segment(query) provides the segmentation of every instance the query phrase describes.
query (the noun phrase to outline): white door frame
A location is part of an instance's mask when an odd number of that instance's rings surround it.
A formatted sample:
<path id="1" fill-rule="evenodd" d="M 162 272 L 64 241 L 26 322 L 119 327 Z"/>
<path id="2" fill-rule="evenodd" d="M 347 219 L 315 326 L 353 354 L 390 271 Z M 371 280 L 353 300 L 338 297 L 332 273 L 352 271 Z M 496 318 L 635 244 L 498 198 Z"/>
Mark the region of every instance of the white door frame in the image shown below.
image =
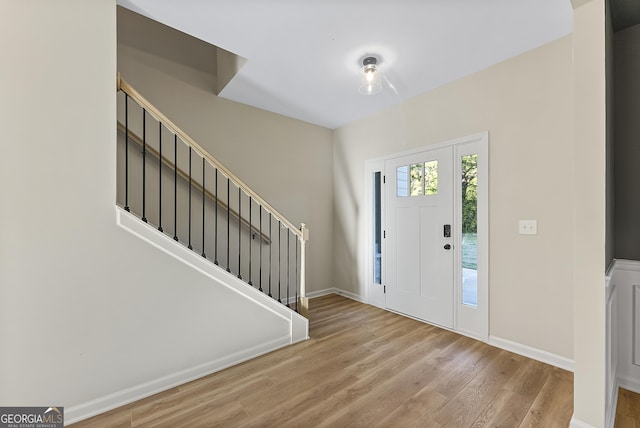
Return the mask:
<path id="1" fill-rule="evenodd" d="M 365 161 L 365 209 L 364 240 L 364 258 L 362 278 L 365 280 L 366 302 L 385 309 L 384 286 L 373 285 L 373 261 L 370 253 L 373 246 L 373 217 L 371 208 L 373 204 L 373 189 L 372 176 L 374 172 L 381 171 L 384 175 L 384 164 L 386 160 L 445 147 L 454 146 L 454 156 L 457 160 L 467 147 L 473 147 L 479 158 L 478 181 L 478 314 L 472 318 L 477 325 L 473 332 L 464 324 L 470 321 L 461 303 L 462 298 L 461 239 L 461 219 L 460 212 L 461 190 L 460 186 L 454 186 L 454 230 L 455 234 L 454 247 L 455 252 L 454 261 L 454 324 L 453 331 L 487 342 L 489 337 L 489 220 L 488 212 L 489 198 L 489 162 L 488 151 L 489 135 L 487 131 L 469 136 L 371 159 Z M 382 245 L 382 283 L 386 283 L 386 273 L 384 268 L 386 257 L 386 245 Z M 461 174 L 459 162 L 455 161 L 454 166 L 454 177 Z M 385 225 L 384 208 L 382 214 L 382 224 Z M 384 191 L 382 191 L 382 203 L 385 207 Z"/>

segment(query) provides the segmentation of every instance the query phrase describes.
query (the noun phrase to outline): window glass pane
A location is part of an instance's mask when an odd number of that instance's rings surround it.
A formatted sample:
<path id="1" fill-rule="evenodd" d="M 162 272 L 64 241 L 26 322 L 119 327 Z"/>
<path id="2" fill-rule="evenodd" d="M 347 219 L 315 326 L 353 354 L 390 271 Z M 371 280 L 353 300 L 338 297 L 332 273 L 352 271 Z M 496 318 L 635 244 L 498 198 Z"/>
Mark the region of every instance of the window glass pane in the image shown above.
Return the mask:
<path id="1" fill-rule="evenodd" d="M 419 196 L 423 194 L 422 190 L 423 188 L 423 170 L 421 162 L 420 163 L 410 165 L 411 191 L 411 196 Z"/>
<path id="2" fill-rule="evenodd" d="M 409 196 L 408 188 L 408 166 L 401 166 L 397 168 L 397 196 L 400 197 Z"/>
<path id="3" fill-rule="evenodd" d="M 381 172 L 375 172 L 373 175 L 373 249 L 373 280 L 374 284 L 381 284 L 381 245 L 382 239 L 381 216 Z"/>
<path id="4" fill-rule="evenodd" d="M 462 181 L 461 179 L 462 199 L 461 203 L 462 209 L 462 266 L 463 278 L 462 303 L 466 305 L 477 306 L 477 266 L 478 262 L 477 247 L 477 207 L 478 185 L 477 162 L 477 154 L 461 156 Z"/>
<path id="5" fill-rule="evenodd" d="M 437 167 L 438 163 L 436 159 L 433 161 L 429 161 L 424 163 L 424 181 L 425 185 L 424 189 L 425 191 L 424 195 L 433 195 L 438 193 L 438 171 Z"/>

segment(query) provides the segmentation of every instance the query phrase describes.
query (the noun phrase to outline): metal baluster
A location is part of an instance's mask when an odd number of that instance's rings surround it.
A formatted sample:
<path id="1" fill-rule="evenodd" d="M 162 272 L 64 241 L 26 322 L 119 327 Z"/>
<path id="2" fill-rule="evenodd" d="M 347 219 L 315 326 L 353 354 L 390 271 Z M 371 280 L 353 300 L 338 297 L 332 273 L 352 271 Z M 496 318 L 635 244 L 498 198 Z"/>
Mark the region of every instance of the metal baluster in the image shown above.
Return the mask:
<path id="1" fill-rule="evenodd" d="M 189 183 L 188 206 L 188 249 L 192 250 L 193 249 L 191 241 L 191 224 L 192 220 L 191 216 L 192 202 L 192 149 L 189 145 Z"/>
<path id="2" fill-rule="evenodd" d="M 269 235 L 270 239 L 269 244 L 269 270 L 268 293 L 269 297 L 273 297 L 271 292 L 272 270 L 272 244 L 273 240 L 272 237 L 272 213 L 269 213 Z"/>
<path id="3" fill-rule="evenodd" d="M 259 291 L 263 292 L 262 283 L 262 278 L 263 252 L 262 237 L 263 239 L 262 230 L 262 207 L 263 206 L 259 205 L 259 220 L 260 224 L 259 228 L 260 234 L 260 239 L 259 244 L 260 242 L 259 253 Z"/>
<path id="4" fill-rule="evenodd" d="M 230 180 L 227 176 L 227 260 L 227 272 L 231 272 L 230 265 Z"/>
<path id="5" fill-rule="evenodd" d="M 206 162 L 204 156 L 202 159 L 202 253 L 202 257 L 206 258 L 205 249 L 205 168 Z"/>
<path id="6" fill-rule="evenodd" d="M 159 178 L 159 216 L 158 225 L 159 223 L 158 230 L 163 233 L 162 222 L 162 124 L 163 123 L 159 122 Z"/>
<path id="7" fill-rule="evenodd" d="M 174 234 L 173 238 L 176 242 L 179 240 L 177 234 L 177 134 L 174 134 Z"/>
<path id="8" fill-rule="evenodd" d="M 252 198 L 253 197 L 249 196 L 249 250 L 249 277 L 248 284 L 253 286 L 252 281 L 252 236 L 253 232 L 252 227 Z"/>
<path id="9" fill-rule="evenodd" d="M 215 168 L 215 212 L 214 217 L 215 215 L 214 222 L 215 229 L 214 246 L 214 264 L 219 265 L 218 258 L 218 206 L 219 202 L 218 185 L 218 170 L 219 169 Z"/>
<path id="10" fill-rule="evenodd" d="M 281 296 L 281 222 L 282 221 L 278 220 L 278 272 L 278 302 L 282 303 Z"/>
<path id="11" fill-rule="evenodd" d="M 128 145 L 129 137 L 128 114 L 128 102 L 129 96 L 125 92 L 125 205 L 124 207 L 125 211 L 130 212 L 130 208 L 128 204 L 128 197 L 129 193 L 128 184 L 129 171 L 128 164 L 129 157 L 128 153 L 129 153 Z"/>
<path id="12" fill-rule="evenodd" d="M 147 222 L 146 213 L 146 109 L 143 109 L 143 150 L 142 154 L 143 160 L 143 167 L 142 188 L 142 221 Z"/>
<path id="13" fill-rule="evenodd" d="M 290 232 L 288 228 L 287 230 L 287 295 L 286 293 L 287 301 L 287 307 L 290 307 L 289 296 L 290 298 Z"/>
<path id="14" fill-rule="evenodd" d="M 238 187 L 238 278 L 242 280 L 241 271 L 241 231 L 242 227 L 241 220 L 242 219 L 241 214 L 241 189 L 242 188 Z"/>

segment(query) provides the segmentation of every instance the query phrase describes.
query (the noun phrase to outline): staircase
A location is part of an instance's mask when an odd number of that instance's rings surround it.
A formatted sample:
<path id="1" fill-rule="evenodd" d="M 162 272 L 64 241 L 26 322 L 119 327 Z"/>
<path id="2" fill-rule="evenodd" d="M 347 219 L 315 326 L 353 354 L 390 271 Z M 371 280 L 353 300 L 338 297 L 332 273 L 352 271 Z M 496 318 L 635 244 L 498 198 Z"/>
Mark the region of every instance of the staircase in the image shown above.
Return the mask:
<path id="1" fill-rule="evenodd" d="M 308 230 L 303 222 L 299 229 L 161 113 L 125 81 L 118 78 L 118 138 L 117 205 L 168 238 L 197 254 L 211 266 L 233 276 L 289 309 L 306 317 L 308 309 L 305 282 L 305 244 L 308 239 Z"/>

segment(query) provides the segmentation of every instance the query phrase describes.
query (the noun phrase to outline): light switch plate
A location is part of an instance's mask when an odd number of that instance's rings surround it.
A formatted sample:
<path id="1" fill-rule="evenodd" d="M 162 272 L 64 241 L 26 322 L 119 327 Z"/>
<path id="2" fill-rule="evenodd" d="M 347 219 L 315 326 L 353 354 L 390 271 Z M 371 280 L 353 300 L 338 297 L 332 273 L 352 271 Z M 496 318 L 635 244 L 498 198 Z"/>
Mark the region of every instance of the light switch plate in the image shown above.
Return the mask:
<path id="1" fill-rule="evenodd" d="M 537 220 L 519 220 L 519 234 L 528 235 L 537 235 Z"/>

